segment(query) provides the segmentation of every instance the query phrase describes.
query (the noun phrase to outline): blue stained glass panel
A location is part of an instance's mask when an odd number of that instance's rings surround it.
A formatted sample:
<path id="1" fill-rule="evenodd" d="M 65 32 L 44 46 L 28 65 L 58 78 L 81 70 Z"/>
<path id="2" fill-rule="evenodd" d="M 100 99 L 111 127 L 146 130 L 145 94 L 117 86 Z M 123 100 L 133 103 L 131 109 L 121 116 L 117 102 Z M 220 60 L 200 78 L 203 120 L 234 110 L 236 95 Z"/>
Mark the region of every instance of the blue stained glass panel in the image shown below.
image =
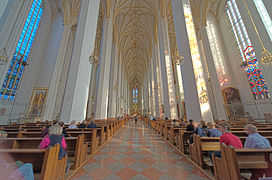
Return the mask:
<path id="1" fill-rule="evenodd" d="M 23 61 L 27 62 L 30 51 L 36 34 L 37 28 L 40 22 L 40 20 L 42 16 L 43 11 L 42 2 L 44 0 L 33 0 L 32 4 L 25 23 L 21 33 L 20 38 L 17 45 L 9 68 L 0 92 L 0 96 L 1 98 L 13 100 L 14 99 L 16 94 L 24 71 L 24 67 L 21 62 Z"/>

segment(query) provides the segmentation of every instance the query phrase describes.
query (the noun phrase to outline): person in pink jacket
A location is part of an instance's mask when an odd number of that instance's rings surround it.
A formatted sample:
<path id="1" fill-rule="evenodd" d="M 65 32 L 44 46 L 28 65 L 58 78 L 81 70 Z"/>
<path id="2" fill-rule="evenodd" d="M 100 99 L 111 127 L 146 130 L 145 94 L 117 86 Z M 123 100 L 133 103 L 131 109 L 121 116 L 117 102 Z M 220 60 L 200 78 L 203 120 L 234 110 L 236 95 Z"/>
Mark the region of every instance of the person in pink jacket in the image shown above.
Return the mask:
<path id="1" fill-rule="evenodd" d="M 61 159 L 67 154 L 65 150 L 67 146 L 65 139 L 62 133 L 63 129 L 60 125 L 54 125 L 49 128 L 49 133 L 44 138 L 41 142 L 39 146 L 40 149 L 45 149 L 56 144 L 60 144 L 60 150 L 58 159 Z"/>

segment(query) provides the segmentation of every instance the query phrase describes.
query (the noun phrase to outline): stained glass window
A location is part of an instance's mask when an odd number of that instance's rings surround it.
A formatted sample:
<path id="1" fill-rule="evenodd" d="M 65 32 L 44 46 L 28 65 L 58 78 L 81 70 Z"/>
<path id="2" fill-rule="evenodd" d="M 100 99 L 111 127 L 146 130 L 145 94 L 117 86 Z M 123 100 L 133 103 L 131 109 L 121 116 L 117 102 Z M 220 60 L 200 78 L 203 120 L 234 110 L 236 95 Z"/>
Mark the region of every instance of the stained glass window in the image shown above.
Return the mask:
<path id="1" fill-rule="evenodd" d="M 264 5 L 263 0 L 253 0 L 261 17 L 262 20 L 267 31 L 269 36 L 270 36 L 271 42 L 272 40 L 272 22 L 270 17 L 267 11 L 267 10 Z"/>
<path id="2" fill-rule="evenodd" d="M 133 104 L 137 104 L 138 102 L 138 90 L 139 89 L 135 88 L 133 90 Z"/>
<path id="3" fill-rule="evenodd" d="M 0 96 L 1 98 L 13 100 L 15 97 L 24 72 L 31 49 L 33 41 L 35 37 L 38 26 L 43 12 L 42 0 L 33 0 L 29 13 L 20 36 L 20 38 L 17 45 L 9 68 L 3 83 L 2 88 L 0 91 Z"/>
<path id="4" fill-rule="evenodd" d="M 232 27 L 233 32 L 237 43 L 240 54 L 242 56 L 243 64 L 242 63 L 243 68 L 247 75 L 248 80 L 253 94 L 256 100 L 262 98 L 260 99 L 266 98 L 270 96 L 269 93 L 266 83 L 261 70 L 256 56 L 250 40 L 246 29 L 238 8 L 235 0 L 229 0 L 227 1 L 226 10 L 227 14 Z"/>

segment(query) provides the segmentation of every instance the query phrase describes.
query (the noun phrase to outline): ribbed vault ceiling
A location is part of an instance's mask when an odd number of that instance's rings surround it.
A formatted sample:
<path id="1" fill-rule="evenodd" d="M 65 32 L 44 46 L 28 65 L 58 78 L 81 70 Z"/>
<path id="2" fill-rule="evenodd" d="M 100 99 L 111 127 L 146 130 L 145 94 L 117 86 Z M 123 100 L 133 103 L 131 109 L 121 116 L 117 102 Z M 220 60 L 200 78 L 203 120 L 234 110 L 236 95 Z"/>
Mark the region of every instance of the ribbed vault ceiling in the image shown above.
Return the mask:
<path id="1" fill-rule="evenodd" d="M 116 0 L 113 5 L 114 11 L 114 36 L 118 45 L 119 52 L 119 56 L 126 70 L 127 76 L 130 83 L 135 84 L 139 87 L 142 85 L 145 73 L 150 62 L 151 55 L 152 49 L 152 43 L 154 40 L 154 31 L 156 16 L 156 8 L 153 0 Z"/>

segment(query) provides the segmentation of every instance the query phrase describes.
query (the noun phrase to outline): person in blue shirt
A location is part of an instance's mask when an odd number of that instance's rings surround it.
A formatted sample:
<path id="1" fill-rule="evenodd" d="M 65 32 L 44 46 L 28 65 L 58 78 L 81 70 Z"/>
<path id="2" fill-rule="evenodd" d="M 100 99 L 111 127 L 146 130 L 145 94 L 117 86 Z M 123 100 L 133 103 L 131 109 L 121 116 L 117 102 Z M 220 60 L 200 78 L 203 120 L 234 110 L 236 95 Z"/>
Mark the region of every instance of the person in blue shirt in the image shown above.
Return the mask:
<path id="1" fill-rule="evenodd" d="M 207 135 L 207 133 L 208 129 L 205 121 L 201 120 L 199 125 L 197 126 L 196 127 L 194 133 L 195 134 L 199 135 L 201 137 L 206 137 Z"/>
<path id="2" fill-rule="evenodd" d="M 244 129 L 248 135 L 248 138 L 246 139 L 244 147 L 247 148 L 258 148 L 262 149 L 267 148 L 271 148 L 271 147 L 270 143 L 268 139 L 264 137 L 259 134 L 257 129 L 256 126 L 252 125 L 253 124 L 249 124 L 245 126 Z"/>
<path id="3" fill-rule="evenodd" d="M 209 122 L 207 123 L 208 131 L 207 136 L 210 137 L 219 137 L 222 135 L 222 131 L 221 133 L 218 129 L 215 128 L 215 123 L 211 122 Z"/>
<path id="4" fill-rule="evenodd" d="M 97 128 L 97 126 L 92 120 L 90 124 L 88 124 L 87 128 Z"/>
<path id="5" fill-rule="evenodd" d="M 248 136 L 245 142 L 244 147 L 245 148 L 253 148 L 266 149 L 271 148 L 271 145 L 268 139 L 262 136 L 258 133 L 258 131 L 257 127 L 251 124 L 247 124 L 244 128 L 245 131 L 247 132 Z M 266 169 L 255 169 L 250 172 L 252 173 L 251 180 L 257 180 L 262 177 L 263 177 L 264 173 L 266 177 L 272 177 L 272 169 L 270 168 Z"/>

